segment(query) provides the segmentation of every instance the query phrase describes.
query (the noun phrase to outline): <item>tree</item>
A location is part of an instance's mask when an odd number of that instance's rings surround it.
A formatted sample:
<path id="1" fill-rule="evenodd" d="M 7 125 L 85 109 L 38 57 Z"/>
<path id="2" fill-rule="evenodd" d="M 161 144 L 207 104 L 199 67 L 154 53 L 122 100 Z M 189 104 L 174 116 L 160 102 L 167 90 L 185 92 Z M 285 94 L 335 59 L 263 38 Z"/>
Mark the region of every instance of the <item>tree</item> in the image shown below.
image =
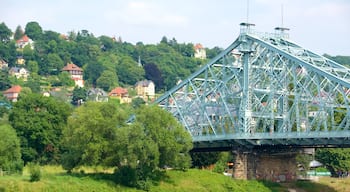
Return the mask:
<path id="1" fill-rule="evenodd" d="M 14 40 L 18 40 L 24 36 L 24 32 L 21 26 L 19 25 L 18 25 L 15 31 L 14 36 Z"/>
<path id="2" fill-rule="evenodd" d="M 4 22 L 3 21 L 0 25 L 0 42 L 5 43 L 9 42 L 12 34 L 12 31 L 8 28 Z"/>
<path id="3" fill-rule="evenodd" d="M 136 122 L 140 123 L 144 127 L 146 135 L 149 137 L 157 144 L 160 156 L 159 157 L 159 162 L 158 167 L 162 168 L 163 167 L 168 166 L 179 169 L 184 169 L 189 167 L 191 158 L 190 157 L 189 152 L 192 148 L 192 138 L 180 123 L 169 113 L 162 109 L 157 106 L 143 106 L 136 111 Z"/>
<path id="4" fill-rule="evenodd" d="M 50 97 L 45 97 L 40 94 L 28 94 L 21 97 L 14 105 L 11 113 L 9 117 L 9 120 L 12 126 L 16 131 L 21 142 L 21 150 L 22 158 L 26 164 L 33 161 L 43 163 L 55 162 L 58 161 L 60 149 L 60 142 L 62 134 L 62 129 L 66 126 L 66 121 L 70 113 L 70 108 L 68 104 L 56 100 Z"/>
<path id="5" fill-rule="evenodd" d="M 43 33 L 42 29 L 38 22 L 32 21 L 33 22 L 28 22 L 25 27 L 25 34 L 34 41 L 38 40 L 42 37 Z"/>
<path id="6" fill-rule="evenodd" d="M 145 65 L 144 66 L 145 74 L 145 78 L 149 80 L 151 80 L 155 83 L 155 87 L 159 89 L 161 89 L 164 85 L 164 80 L 162 76 L 161 72 L 158 68 L 157 65 L 153 64 L 147 64 Z"/>
<path id="7" fill-rule="evenodd" d="M 60 81 L 63 86 L 73 87 L 75 84 L 74 80 L 71 79 L 71 76 L 69 72 L 65 71 L 61 72 L 58 76 L 59 81 Z"/>
<path id="8" fill-rule="evenodd" d="M 124 83 L 128 85 L 133 85 L 140 80 L 144 79 L 145 72 L 142 66 L 138 66 L 138 63 L 128 56 L 123 56 L 120 60 L 116 68 L 117 73 L 119 81 Z"/>
<path id="9" fill-rule="evenodd" d="M 111 103 L 88 102 L 83 105 L 75 109 L 73 115 L 69 117 L 66 128 L 64 130 L 62 143 L 64 147 L 64 152 L 62 155 L 62 164 L 65 169 L 69 171 L 76 167 L 84 165 L 109 165 L 116 164 L 113 157 L 117 153 L 119 149 L 113 147 L 110 143 L 117 141 L 123 142 L 126 138 L 117 135 L 116 130 L 124 126 L 128 116 L 123 109 Z"/>
<path id="10" fill-rule="evenodd" d="M 23 166 L 23 162 L 21 159 L 20 141 L 16 134 L 16 131 L 8 124 L 2 124 L 0 127 L 0 170 L 3 171 L 13 172 L 22 171 Z"/>
<path id="11" fill-rule="evenodd" d="M 54 53 L 49 53 L 47 57 L 47 65 L 45 69 L 46 69 L 47 74 L 57 74 L 64 66 L 64 64 L 62 60 L 59 56 L 58 54 Z"/>
<path id="12" fill-rule="evenodd" d="M 6 70 L 0 70 L 0 91 L 3 91 L 9 89 L 11 87 L 11 83 L 8 75 L 8 71 Z"/>
<path id="13" fill-rule="evenodd" d="M 78 105 L 82 104 L 82 102 L 86 101 L 87 97 L 87 92 L 85 88 L 79 87 L 75 87 L 73 91 L 72 102 L 73 105 Z"/>
<path id="14" fill-rule="evenodd" d="M 38 74 L 39 68 L 38 63 L 36 61 L 30 60 L 29 60 L 27 64 L 27 66 L 28 70 L 32 73 L 30 74 Z"/>
<path id="15" fill-rule="evenodd" d="M 342 148 L 333 148 L 331 149 L 317 149 L 316 151 L 315 158 L 319 161 L 331 171 L 333 175 L 336 175 L 337 171 L 349 171 L 350 169 L 350 149 Z"/>
<path id="16" fill-rule="evenodd" d="M 104 70 L 101 75 L 97 80 L 96 83 L 98 88 L 99 87 L 103 89 L 103 90 L 108 91 L 112 89 L 118 85 L 118 77 L 114 71 Z"/>

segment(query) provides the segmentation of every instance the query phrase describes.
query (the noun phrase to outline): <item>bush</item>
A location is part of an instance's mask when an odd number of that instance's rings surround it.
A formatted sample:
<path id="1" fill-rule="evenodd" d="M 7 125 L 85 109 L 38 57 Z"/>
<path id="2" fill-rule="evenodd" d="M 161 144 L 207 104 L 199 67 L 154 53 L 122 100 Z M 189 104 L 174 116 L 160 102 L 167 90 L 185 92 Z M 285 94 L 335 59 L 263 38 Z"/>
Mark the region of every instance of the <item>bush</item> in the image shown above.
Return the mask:
<path id="1" fill-rule="evenodd" d="M 42 175 L 41 174 L 40 166 L 38 164 L 30 163 L 28 164 L 30 176 L 30 182 L 33 182 L 40 181 Z"/>

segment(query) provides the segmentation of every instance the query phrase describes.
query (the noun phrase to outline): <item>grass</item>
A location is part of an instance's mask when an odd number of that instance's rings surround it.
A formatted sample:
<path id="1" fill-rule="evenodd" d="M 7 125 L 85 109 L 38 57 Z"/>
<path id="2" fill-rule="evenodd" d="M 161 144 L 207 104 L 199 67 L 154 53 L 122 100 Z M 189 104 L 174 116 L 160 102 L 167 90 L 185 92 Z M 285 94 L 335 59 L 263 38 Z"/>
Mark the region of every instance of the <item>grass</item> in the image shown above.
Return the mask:
<path id="1" fill-rule="evenodd" d="M 316 183 L 308 181 L 299 181 L 291 183 L 277 183 L 266 181 L 254 181 L 236 180 L 220 174 L 205 170 L 191 169 L 187 171 L 179 171 L 171 170 L 167 171 L 166 176 L 160 181 L 158 185 L 154 185 L 150 187 L 150 191 L 161 192 L 166 191 L 183 192 L 202 191 L 206 192 L 215 191 L 234 191 L 257 192 L 288 192 L 288 188 L 297 189 L 297 191 L 310 192 L 322 191 L 333 192 L 350 192 L 350 179 L 322 178 Z M 42 177 L 40 181 L 36 182 L 30 182 L 30 176 L 27 168 L 25 168 L 22 175 L 0 176 L 0 192 L 35 192 L 39 191 L 52 192 L 71 191 L 69 192 L 81 191 L 92 192 L 117 191 L 136 192 L 141 190 L 122 186 L 114 183 L 112 177 L 112 169 L 104 169 L 101 167 L 85 167 L 78 169 L 72 174 L 67 174 L 60 166 L 46 166 L 41 167 Z"/>

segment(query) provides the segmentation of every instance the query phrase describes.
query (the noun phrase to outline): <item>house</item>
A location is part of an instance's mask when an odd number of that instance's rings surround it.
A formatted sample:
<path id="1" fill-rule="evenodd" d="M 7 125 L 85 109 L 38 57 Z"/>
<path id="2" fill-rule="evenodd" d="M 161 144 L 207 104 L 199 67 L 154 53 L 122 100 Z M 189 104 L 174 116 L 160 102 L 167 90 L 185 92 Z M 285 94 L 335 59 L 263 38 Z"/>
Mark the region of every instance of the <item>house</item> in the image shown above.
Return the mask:
<path id="1" fill-rule="evenodd" d="M 99 102 L 108 102 L 108 94 L 103 90 L 99 88 L 92 88 L 88 90 L 87 93 L 89 100 Z"/>
<path id="2" fill-rule="evenodd" d="M 9 89 L 4 91 L 3 94 L 9 101 L 16 102 L 18 99 L 19 93 L 20 93 L 22 88 L 18 85 L 14 85 L 16 86 L 13 86 Z"/>
<path id="3" fill-rule="evenodd" d="M 20 65 L 24 65 L 25 63 L 25 58 L 24 60 L 23 56 L 17 56 L 16 60 L 16 64 Z"/>
<path id="4" fill-rule="evenodd" d="M 24 81 L 26 81 L 29 75 L 29 71 L 26 69 L 22 67 L 21 68 L 17 67 L 11 67 L 9 71 L 9 75 L 14 76 L 18 79 L 21 78 L 23 78 Z"/>
<path id="5" fill-rule="evenodd" d="M 118 98 L 120 101 L 120 103 L 131 103 L 131 98 L 129 98 L 128 91 L 127 89 L 121 87 L 117 87 L 111 91 L 108 95 L 113 98 Z"/>
<path id="6" fill-rule="evenodd" d="M 195 51 L 194 56 L 196 58 L 202 59 L 206 59 L 206 51 L 204 47 L 200 44 L 199 43 L 195 45 L 194 48 Z"/>
<path id="7" fill-rule="evenodd" d="M 138 96 L 142 98 L 146 101 L 148 101 L 155 98 L 155 84 L 150 80 L 144 80 L 136 83 L 135 88 Z"/>
<path id="8" fill-rule="evenodd" d="M 66 71 L 71 75 L 71 79 L 74 80 L 76 86 L 80 87 L 84 87 L 83 72 L 83 70 L 79 67 L 72 63 L 68 63 L 62 70 L 62 71 Z"/>
<path id="9" fill-rule="evenodd" d="M 30 48 L 33 49 L 34 49 L 34 42 L 26 35 L 23 36 L 23 37 L 16 41 L 16 46 L 21 49 L 23 49 L 25 46 L 30 45 Z"/>
<path id="10" fill-rule="evenodd" d="M 4 69 L 8 68 L 8 64 L 5 60 L 0 58 L 0 69 Z"/>

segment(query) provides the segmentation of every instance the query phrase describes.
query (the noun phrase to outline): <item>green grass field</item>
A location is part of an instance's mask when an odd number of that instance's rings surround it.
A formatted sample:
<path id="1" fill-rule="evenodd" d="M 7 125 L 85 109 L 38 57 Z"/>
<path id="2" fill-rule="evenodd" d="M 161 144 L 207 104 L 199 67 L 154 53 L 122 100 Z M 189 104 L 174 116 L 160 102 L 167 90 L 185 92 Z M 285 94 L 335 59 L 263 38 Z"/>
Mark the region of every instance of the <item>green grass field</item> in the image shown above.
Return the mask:
<path id="1" fill-rule="evenodd" d="M 218 192 L 222 191 L 267 192 L 288 192 L 288 188 L 304 192 L 316 192 L 320 191 L 335 192 L 335 191 L 344 192 L 350 191 L 350 179 L 323 178 L 317 183 L 306 181 L 298 181 L 293 183 L 283 184 L 275 183 L 271 182 L 253 181 L 236 180 L 226 176 L 206 170 L 191 169 L 187 171 L 179 171 L 169 170 L 163 180 L 157 185 L 150 186 L 150 191 L 161 192 L 165 192 L 172 191 L 177 192 L 208 191 Z M 82 168 L 71 174 L 66 174 L 62 168 L 57 166 L 45 166 L 41 168 L 42 176 L 40 181 L 36 182 L 30 182 L 30 176 L 26 167 L 22 175 L 0 176 L 0 192 L 30 192 L 34 191 L 53 192 L 76 192 L 86 192 L 123 191 L 130 192 L 139 190 L 118 185 L 113 182 L 111 178 L 111 174 L 112 170 L 104 170 L 101 168 Z"/>

